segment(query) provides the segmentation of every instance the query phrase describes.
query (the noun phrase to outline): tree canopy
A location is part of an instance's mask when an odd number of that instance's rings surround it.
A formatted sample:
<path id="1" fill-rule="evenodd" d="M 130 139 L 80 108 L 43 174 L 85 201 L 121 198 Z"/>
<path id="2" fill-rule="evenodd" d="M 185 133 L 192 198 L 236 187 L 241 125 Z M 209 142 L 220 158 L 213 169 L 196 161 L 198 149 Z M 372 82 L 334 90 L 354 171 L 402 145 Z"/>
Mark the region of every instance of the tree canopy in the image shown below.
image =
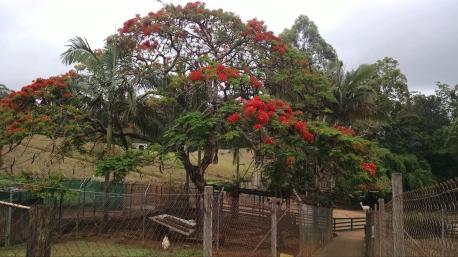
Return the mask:
<path id="1" fill-rule="evenodd" d="M 126 21 L 116 34 L 108 35 L 103 49 L 92 49 L 84 38 L 76 37 L 70 40 L 66 50 L 61 56 L 63 63 L 75 65 L 75 70 L 64 75 L 38 80 L 16 92 L 8 93 L 1 101 L 0 145 L 11 149 L 33 134 L 41 134 L 66 143 L 60 145 L 63 154 L 73 146 L 82 151 L 84 142 L 103 142 L 104 150 L 96 159 L 96 176 L 104 176 L 107 192 L 111 182 L 121 180 L 145 160 L 162 162 L 170 153 L 179 159 L 188 179 L 202 192 L 207 182 L 205 175 L 209 166 L 217 163 L 219 149 L 230 149 L 237 153 L 243 148 L 251 150 L 257 168 L 265 174 L 267 188 L 277 191 L 296 189 L 320 192 L 342 192 L 350 196 L 355 190 L 384 192 L 389 189 L 389 178 L 392 171 L 406 172 L 406 183 L 411 189 L 450 177 L 456 170 L 456 142 L 457 89 L 439 83 L 436 95 L 428 96 L 408 92 L 407 79 L 394 58 L 385 58 L 372 64 L 363 64 L 353 71 L 346 71 L 334 48 L 321 37 L 315 24 L 304 15 L 299 17 L 293 26 L 277 37 L 262 21 L 252 19 L 245 22 L 233 13 L 209 9 L 200 1 L 182 6 L 169 4 L 142 17 L 138 15 Z M 153 143 L 154 149 L 140 153 L 129 149 L 133 139 Z M 125 150 L 120 154 L 113 150 L 117 144 Z"/>

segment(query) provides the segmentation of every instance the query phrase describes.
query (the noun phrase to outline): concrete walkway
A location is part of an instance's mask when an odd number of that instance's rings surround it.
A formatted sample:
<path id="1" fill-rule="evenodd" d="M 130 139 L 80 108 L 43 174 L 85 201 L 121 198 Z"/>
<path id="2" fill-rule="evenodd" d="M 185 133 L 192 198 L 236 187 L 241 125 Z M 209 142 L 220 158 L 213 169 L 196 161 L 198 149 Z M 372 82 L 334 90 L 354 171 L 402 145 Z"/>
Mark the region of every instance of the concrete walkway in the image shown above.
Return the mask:
<path id="1" fill-rule="evenodd" d="M 365 257 L 364 250 L 364 230 L 360 230 L 344 232 L 337 232 L 337 236 L 332 239 L 330 243 L 329 243 L 322 249 L 318 251 L 317 255 L 313 255 L 316 257 Z"/>

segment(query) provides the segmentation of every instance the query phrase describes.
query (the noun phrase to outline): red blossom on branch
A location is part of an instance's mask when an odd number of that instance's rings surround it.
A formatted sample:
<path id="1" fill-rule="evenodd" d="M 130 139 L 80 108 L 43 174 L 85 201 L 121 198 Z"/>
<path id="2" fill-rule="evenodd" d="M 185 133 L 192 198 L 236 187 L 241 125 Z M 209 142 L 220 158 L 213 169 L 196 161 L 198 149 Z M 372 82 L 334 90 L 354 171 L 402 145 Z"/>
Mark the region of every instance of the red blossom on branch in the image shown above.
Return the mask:
<path id="1" fill-rule="evenodd" d="M 280 116 L 279 117 L 280 122 L 284 125 L 289 126 L 291 121 L 290 120 L 288 117 L 282 115 Z"/>
<path id="2" fill-rule="evenodd" d="M 253 126 L 253 127 L 255 130 L 259 130 L 263 128 L 263 125 L 258 123 Z"/>
<path id="3" fill-rule="evenodd" d="M 336 129 L 341 132 L 341 134 L 348 136 L 353 136 L 355 135 L 355 131 L 353 129 L 340 125 L 334 127 L 336 128 Z"/>
<path id="4" fill-rule="evenodd" d="M 235 123 L 236 122 L 240 119 L 240 115 L 236 113 L 234 113 L 230 115 L 227 119 L 228 123 L 231 124 Z"/>
<path id="5" fill-rule="evenodd" d="M 272 137 L 267 136 L 269 137 L 264 137 L 263 140 L 264 143 L 267 144 L 271 145 L 274 144 L 274 139 L 273 141 Z"/>
<path id="6" fill-rule="evenodd" d="M 189 79 L 193 81 L 197 81 L 202 80 L 204 79 L 204 75 L 202 71 L 200 70 L 194 70 L 196 71 L 191 71 L 190 76 L 189 74 Z"/>
<path id="7" fill-rule="evenodd" d="M 257 89 L 261 88 L 263 85 L 264 84 L 260 81 L 254 76 L 250 76 L 250 81 L 251 85 Z"/>
<path id="8" fill-rule="evenodd" d="M 302 112 L 293 112 L 291 106 L 279 99 L 272 99 L 265 101 L 260 96 L 256 96 L 251 99 L 246 100 L 242 100 L 244 116 L 242 117 L 256 124 L 251 127 L 255 130 L 259 130 L 264 127 L 269 128 L 269 123 L 273 120 L 278 120 L 284 125 L 296 131 L 296 133 L 306 141 L 310 143 L 314 142 L 315 136 L 309 129 L 306 122 L 301 120 L 300 119 L 299 115 L 302 115 Z M 236 117 L 242 118 L 240 115 Z"/>
<path id="9" fill-rule="evenodd" d="M 259 110 L 261 111 L 258 111 L 257 119 L 258 123 L 262 124 L 266 124 L 269 123 L 269 119 L 270 119 L 269 115 L 265 111 Z"/>
<path id="10" fill-rule="evenodd" d="M 254 116 L 256 112 L 256 108 L 253 106 L 249 105 L 245 105 L 245 115 L 250 118 Z"/>
<path id="11" fill-rule="evenodd" d="M 361 163 L 361 168 L 365 171 L 371 176 L 372 176 L 372 177 L 376 175 L 376 173 L 377 167 L 375 163 L 371 162 Z"/>

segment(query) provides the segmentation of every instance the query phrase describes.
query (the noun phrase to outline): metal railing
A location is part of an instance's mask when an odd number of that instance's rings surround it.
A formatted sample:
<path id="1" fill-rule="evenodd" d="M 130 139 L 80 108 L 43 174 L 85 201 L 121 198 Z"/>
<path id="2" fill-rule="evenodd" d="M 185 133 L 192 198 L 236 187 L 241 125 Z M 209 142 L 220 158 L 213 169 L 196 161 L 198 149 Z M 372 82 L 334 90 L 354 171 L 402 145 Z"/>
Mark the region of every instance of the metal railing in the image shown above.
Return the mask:
<path id="1" fill-rule="evenodd" d="M 345 231 L 349 230 L 352 231 L 356 229 L 364 229 L 366 224 L 366 218 L 362 217 L 358 217 L 360 218 L 333 218 L 333 231 Z"/>
<path id="2" fill-rule="evenodd" d="M 412 191 L 402 193 L 402 189 L 393 195 L 393 200 L 386 204 L 381 198 L 373 212 L 367 213 L 366 241 L 367 256 L 372 257 L 378 256 L 407 257 L 453 257 L 458 256 L 458 179 L 454 179 L 437 185 Z M 393 188 L 399 187 L 402 183 L 398 177 L 398 182 L 393 181 Z"/>

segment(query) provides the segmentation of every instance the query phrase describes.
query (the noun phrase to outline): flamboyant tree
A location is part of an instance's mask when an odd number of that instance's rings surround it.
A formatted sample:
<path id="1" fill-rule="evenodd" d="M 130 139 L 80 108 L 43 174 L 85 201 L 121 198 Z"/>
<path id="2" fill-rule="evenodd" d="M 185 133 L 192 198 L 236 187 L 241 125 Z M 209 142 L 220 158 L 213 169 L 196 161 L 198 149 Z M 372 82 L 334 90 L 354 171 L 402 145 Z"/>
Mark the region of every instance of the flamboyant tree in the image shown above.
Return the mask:
<path id="1" fill-rule="evenodd" d="M 223 103 L 239 98 L 248 99 L 259 92 L 265 80 L 263 70 L 267 60 L 273 56 L 285 54 L 286 47 L 282 40 L 266 29 L 264 23 L 255 19 L 244 23 L 236 15 L 220 10 L 208 10 L 203 3 L 197 2 L 181 6 L 168 5 L 156 12 L 151 12 L 145 17 L 138 16 L 125 22 L 119 32 L 122 39 L 122 47 L 131 50 L 132 66 L 147 70 L 149 76 L 164 81 L 169 81 L 167 86 L 152 85 L 151 92 L 157 98 L 166 98 L 173 99 L 178 115 L 165 135 L 168 140 L 168 149 L 176 153 L 182 161 L 187 174 L 201 192 L 205 184 L 204 173 L 208 166 L 217 161 L 217 154 L 219 147 L 217 135 L 221 128 L 221 123 L 215 120 L 218 116 L 218 110 Z M 199 153 L 198 163 L 192 163 L 190 153 L 194 151 Z"/>
<path id="2" fill-rule="evenodd" d="M 96 88 L 101 90 L 92 93 L 101 97 L 99 112 L 86 112 L 91 132 L 111 134 L 97 123 L 95 117 L 118 119 L 123 112 L 116 112 L 119 103 L 126 103 L 115 97 L 128 97 L 132 91 L 124 90 L 123 83 L 128 83 L 128 89 L 142 94 L 144 105 L 150 111 L 143 114 L 161 120 L 162 124 L 157 141 L 163 144 L 165 152 L 173 152 L 180 158 L 187 175 L 200 191 L 204 190 L 206 168 L 217 161 L 220 146 L 237 148 L 246 147 L 253 149 L 257 163 L 268 174 L 274 188 L 280 188 L 287 184 L 300 188 L 305 185 L 313 185 L 319 190 L 325 187 L 324 181 L 331 181 L 332 190 L 336 176 L 343 175 L 354 180 L 354 184 L 371 183 L 385 176 L 381 151 L 372 143 L 355 136 L 350 129 L 343 127 L 332 127 L 321 120 L 329 105 L 334 101 L 330 85 L 322 75 L 313 73 L 305 55 L 294 49 L 288 49 L 283 40 L 267 30 L 263 22 L 254 19 L 244 23 L 236 15 L 220 10 L 208 10 L 203 3 L 198 2 L 180 6 L 168 5 L 143 17 L 137 16 L 125 22 L 114 42 L 113 48 L 124 56 L 119 62 L 116 58 L 103 59 L 115 53 L 107 49 L 97 52 L 83 46 L 79 48 L 69 48 L 67 63 L 79 62 L 86 65 L 84 79 L 78 82 L 87 85 L 92 82 L 101 83 Z M 85 129 L 72 112 L 63 112 L 67 115 L 74 115 L 74 119 L 58 116 L 56 108 L 78 112 L 82 104 L 68 105 L 72 95 L 87 97 L 88 91 L 67 92 L 68 86 L 62 86 L 60 80 L 51 79 L 49 90 L 53 92 L 50 96 L 51 101 L 38 94 L 31 102 L 30 110 L 41 114 L 49 108 L 64 127 L 64 132 L 47 133 L 54 137 L 71 134 L 77 138 Z M 5 119 L 3 134 L 13 129 L 18 136 L 17 143 L 24 137 L 22 127 L 10 120 L 11 124 Z M 98 171 L 101 175 L 111 171 L 119 160 L 115 158 L 107 158 Z M 119 170 L 122 175 L 138 161 L 134 161 Z M 24 111 L 13 109 L 11 116 L 19 116 Z M 138 122 L 134 124 L 141 130 L 149 124 Z M 45 133 L 39 130 L 27 129 L 28 134 Z M 191 155 L 194 151 L 198 153 L 197 161 L 193 161 Z M 16 101 L 28 98 L 21 95 Z M 118 133 L 124 132 L 121 125 Z"/>
<path id="3" fill-rule="evenodd" d="M 361 139 L 349 135 L 340 138 L 341 133 L 324 122 L 313 122 L 319 115 L 327 112 L 328 103 L 335 101 L 329 84 L 324 77 L 311 71 L 305 55 L 294 49 L 289 49 L 281 39 L 266 29 L 264 23 L 255 19 L 243 22 L 236 15 L 221 10 L 208 10 L 202 2 L 188 3 L 185 6 L 168 5 L 156 12 L 151 12 L 145 17 L 137 16 L 125 22 L 119 31 L 121 48 L 131 52 L 132 69 L 141 69 L 150 79 L 149 93 L 156 109 L 170 108 L 174 111 L 171 114 L 177 115 L 167 120 L 168 128 L 164 134 L 166 151 L 175 152 L 182 162 L 187 175 L 201 192 L 205 184 L 204 174 L 210 164 L 217 162 L 218 150 L 222 144 L 236 148 L 248 147 L 254 150 L 259 164 L 263 166 L 267 172 L 276 165 L 276 175 L 271 175 L 272 181 L 276 181 L 281 168 L 290 155 L 297 155 L 297 167 L 305 163 L 307 167 L 314 167 L 310 174 L 323 182 L 327 177 L 342 173 L 346 159 L 352 159 L 352 168 L 360 171 L 370 167 L 373 176 L 374 166 L 361 166 L 361 163 L 372 163 L 371 154 L 357 150 L 346 152 L 348 149 L 352 149 L 349 137 L 357 143 Z M 312 168 L 284 171 L 287 174 L 311 172 Z M 198 152 L 197 162 L 192 162 L 191 152 Z M 293 106 L 283 101 L 281 99 L 291 101 Z M 327 173 L 333 173 L 328 176 L 321 175 Z"/>
<path id="4" fill-rule="evenodd" d="M 46 79 L 38 78 L 31 84 L 23 87 L 21 90 L 12 92 L 0 100 L 0 145 L 6 149 L 6 153 L 11 151 L 26 139 L 35 134 L 40 134 L 49 137 L 52 141 L 56 143 L 58 139 L 62 139 L 53 148 L 54 154 L 63 153 L 71 145 L 80 146 L 86 136 L 86 130 L 90 127 L 84 122 L 85 114 L 78 110 L 73 103 L 75 101 L 73 89 L 70 85 L 73 79 L 76 75 L 73 71 L 64 75 L 51 77 Z"/>
<path id="5" fill-rule="evenodd" d="M 331 127 L 327 123 L 320 121 L 307 121 L 303 111 L 294 111 L 291 105 L 279 99 L 255 96 L 251 99 L 225 106 L 221 111 L 227 114 L 226 125 L 228 129 L 222 137 L 229 141 L 236 141 L 245 140 L 256 153 L 257 164 L 262 166 L 265 173 L 270 180 L 271 189 L 278 190 L 292 188 L 313 190 L 318 192 L 331 191 L 335 189 L 338 183 L 336 180 L 339 176 L 346 179 L 350 179 L 353 186 L 360 185 L 375 185 L 386 178 L 386 170 L 383 166 L 383 157 L 387 152 L 371 142 L 355 135 L 352 129 L 342 126 Z"/>

